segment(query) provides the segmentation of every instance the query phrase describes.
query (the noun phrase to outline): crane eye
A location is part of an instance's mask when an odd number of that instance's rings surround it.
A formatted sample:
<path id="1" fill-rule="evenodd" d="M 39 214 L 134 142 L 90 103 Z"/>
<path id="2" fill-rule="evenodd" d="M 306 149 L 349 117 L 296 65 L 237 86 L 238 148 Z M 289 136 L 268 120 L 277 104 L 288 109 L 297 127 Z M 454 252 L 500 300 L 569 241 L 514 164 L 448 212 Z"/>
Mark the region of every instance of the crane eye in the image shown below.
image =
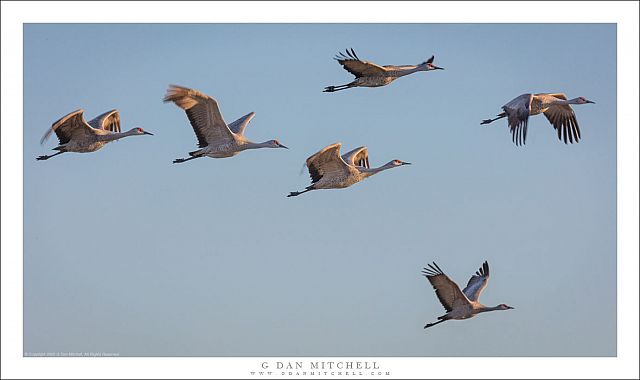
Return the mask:
<path id="1" fill-rule="evenodd" d="M 143 132 L 142 128 L 139 128 L 138 127 L 137 132 L 142 133 Z"/>

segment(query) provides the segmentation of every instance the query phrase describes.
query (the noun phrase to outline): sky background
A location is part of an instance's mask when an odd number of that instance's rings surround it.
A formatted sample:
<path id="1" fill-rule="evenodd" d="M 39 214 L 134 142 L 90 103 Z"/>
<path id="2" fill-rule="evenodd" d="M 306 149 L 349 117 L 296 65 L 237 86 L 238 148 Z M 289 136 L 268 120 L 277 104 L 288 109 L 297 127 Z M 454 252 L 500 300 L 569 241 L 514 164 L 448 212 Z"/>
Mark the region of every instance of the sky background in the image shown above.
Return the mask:
<path id="1" fill-rule="evenodd" d="M 80 25 L 26 24 L 24 36 L 24 352 L 104 352 L 130 356 L 607 356 L 616 355 L 616 31 L 615 24 L 571 25 L 371 24 Z M 193 87 L 216 98 L 227 123 L 253 110 L 257 113 L 245 133 L 252 142 L 277 138 L 291 150 L 250 150 L 230 159 L 202 159 L 175 166 L 170 162 L 196 148 L 196 139 L 183 110 L 161 101 L 168 83 Z M 531 118 L 526 147 L 515 147 L 504 121 L 481 127 L 479 122 L 500 112 L 501 105 L 525 92 L 565 92 L 569 98 L 584 96 L 598 104 L 574 107 L 583 137 L 579 144 L 564 145 L 542 115 Z M 41 147 L 38 140 L 53 121 L 78 108 L 84 108 L 87 120 L 111 108 L 120 109 L 123 131 L 139 125 L 156 135 L 125 138 L 91 154 L 68 153 L 40 163 L 34 159 L 57 145 L 54 137 Z M 299 174 L 306 157 L 339 140 L 345 151 L 366 144 L 373 167 L 397 158 L 414 164 L 386 172 L 347 189 L 312 192 L 293 199 L 284 196 L 309 184 L 308 173 Z M 433 260 L 462 287 L 485 259 L 490 262 L 492 278 L 480 301 L 486 305 L 509 304 L 516 310 L 484 314 L 467 321 L 451 321 L 423 331 L 423 326 L 445 312 L 420 270 Z M 324 86 L 348 83 L 353 77 L 331 59 L 336 52 L 352 46 L 360 58 L 382 64 L 418 64 L 432 55 L 444 71 L 413 74 L 382 88 L 357 88 L 330 94 L 321 92 Z"/>

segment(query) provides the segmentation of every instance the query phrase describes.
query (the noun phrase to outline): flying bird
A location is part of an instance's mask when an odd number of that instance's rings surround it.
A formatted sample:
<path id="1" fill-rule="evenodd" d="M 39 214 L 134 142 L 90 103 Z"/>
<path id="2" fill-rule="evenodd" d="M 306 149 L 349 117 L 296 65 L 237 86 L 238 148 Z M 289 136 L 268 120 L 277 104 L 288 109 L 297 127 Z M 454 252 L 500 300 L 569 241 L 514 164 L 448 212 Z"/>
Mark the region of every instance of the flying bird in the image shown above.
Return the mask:
<path id="1" fill-rule="evenodd" d="M 335 58 L 345 69 L 356 77 L 354 81 L 344 85 L 325 87 L 324 92 L 333 92 L 343 90 L 354 87 L 378 87 L 388 85 L 397 78 L 417 72 L 421 71 L 442 70 L 443 68 L 433 65 L 434 56 L 431 56 L 428 60 L 417 65 L 407 65 L 397 66 L 391 65 L 381 66 L 371 62 L 360 60 L 353 49 L 347 49 L 346 54 L 340 53 Z"/>
<path id="2" fill-rule="evenodd" d="M 59 152 L 52 155 L 45 155 L 37 157 L 37 160 L 45 160 L 66 152 L 86 153 L 96 151 L 100 149 L 109 142 L 117 140 L 125 137 L 139 135 L 154 135 L 145 131 L 141 128 L 135 128 L 123 133 L 120 132 L 120 117 L 119 113 L 116 109 L 103 113 L 87 123 L 83 115 L 84 109 L 79 109 L 65 116 L 53 123 L 39 142 L 43 145 L 54 131 L 59 141 L 59 146 L 52 149 Z"/>
<path id="3" fill-rule="evenodd" d="M 382 166 L 377 168 L 370 168 L 367 148 L 363 146 L 355 149 L 341 156 L 340 153 L 341 143 L 335 143 L 324 148 L 315 154 L 309 157 L 306 162 L 311 178 L 312 184 L 299 192 L 291 192 L 288 197 L 297 196 L 312 190 L 346 188 L 384 170 L 411 164 L 398 160 L 393 160 Z"/>
<path id="4" fill-rule="evenodd" d="M 191 157 L 174 159 L 173 163 L 181 163 L 201 157 L 225 158 L 234 156 L 247 149 L 270 148 L 288 148 L 276 140 L 271 140 L 261 143 L 254 143 L 245 138 L 245 129 L 255 115 L 254 111 L 227 125 L 225 122 L 219 108 L 218 103 L 215 99 L 197 90 L 175 85 L 170 85 L 164 98 L 164 102 L 172 102 L 185 111 L 198 140 L 199 149 L 188 153 Z"/>
<path id="5" fill-rule="evenodd" d="M 437 322 L 426 324 L 424 328 L 430 327 L 448 320 L 455 319 L 459 320 L 471 318 L 480 313 L 497 310 L 503 310 L 514 309 L 504 303 L 494 307 L 488 307 L 483 305 L 478 302 L 480 295 L 487 285 L 490 276 L 488 263 L 485 261 L 480 269 L 470 278 L 465 289 L 461 291 L 458 285 L 445 275 L 435 262 L 425 267 L 422 273 L 429 281 L 435 290 L 437 296 L 447 313 L 439 317 Z"/>
<path id="6" fill-rule="evenodd" d="M 502 118 L 507 117 L 509 129 L 512 135 L 512 141 L 519 146 L 525 144 L 527 134 L 528 120 L 529 116 L 543 113 L 556 130 L 559 139 L 564 142 L 577 143 L 581 137 L 579 126 L 574 112 L 570 105 L 575 104 L 581 104 L 596 103 L 581 97 L 568 100 L 564 93 L 540 93 L 538 94 L 524 94 L 517 97 L 506 104 L 502 108 L 504 112 L 498 114 L 494 119 L 486 119 L 481 122 L 481 125 L 490 123 Z"/>

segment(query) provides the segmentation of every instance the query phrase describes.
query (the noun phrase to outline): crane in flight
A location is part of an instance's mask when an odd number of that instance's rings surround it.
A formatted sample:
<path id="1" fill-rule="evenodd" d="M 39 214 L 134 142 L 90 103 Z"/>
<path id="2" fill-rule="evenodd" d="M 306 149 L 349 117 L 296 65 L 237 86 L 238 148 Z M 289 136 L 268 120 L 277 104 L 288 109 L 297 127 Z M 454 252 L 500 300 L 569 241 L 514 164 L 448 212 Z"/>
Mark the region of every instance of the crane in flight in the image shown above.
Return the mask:
<path id="1" fill-rule="evenodd" d="M 579 97 L 568 100 L 566 95 L 562 93 L 539 93 L 537 94 L 524 94 L 517 97 L 506 104 L 502 108 L 504 112 L 500 113 L 494 119 L 486 119 L 481 122 L 481 125 L 488 124 L 505 117 L 507 117 L 509 127 L 512 137 L 512 141 L 518 146 L 525 144 L 527 135 L 528 120 L 529 116 L 536 115 L 543 113 L 557 132 L 558 138 L 566 143 L 578 142 L 581 137 L 580 131 L 576 117 L 571 105 L 576 104 L 583 104 L 596 103 L 583 97 Z"/>
<path id="2" fill-rule="evenodd" d="M 198 140 L 199 149 L 188 153 L 191 157 L 174 159 L 173 163 L 181 163 L 201 157 L 225 158 L 234 156 L 245 150 L 264 148 L 288 148 L 276 140 L 271 140 L 261 143 L 255 143 L 248 140 L 244 135 L 246 127 L 254 116 L 254 111 L 227 125 L 224 121 L 217 102 L 214 98 L 196 90 L 176 85 L 170 85 L 164 98 L 164 102 L 172 102 L 185 111 Z"/>
<path id="3" fill-rule="evenodd" d="M 41 139 L 40 143 L 44 144 L 52 133 L 55 133 L 59 141 L 59 145 L 53 149 L 59 152 L 52 155 L 43 155 L 36 158 L 38 160 L 46 160 L 66 152 L 86 153 L 96 151 L 102 148 L 105 144 L 128 136 L 145 135 L 154 135 L 145 131 L 141 128 L 137 127 L 122 133 L 120 131 L 120 116 L 118 110 L 115 109 L 104 113 L 98 116 L 87 123 L 83 117 L 84 109 L 79 109 L 71 113 L 54 122 Z"/>
<path id="4" fill-rule="evenodd" d="M 313 183 L 302 191 L 296 192 L 290 192 L 289 197 L 297 196 L 312 190 L 346 188 L 384 170 L 411 164 L 398 160 L 393 160 L 382 166 L 377 168 L 370 168 L 367 148 L 363 146 L 355 149 L 341 156 L 340 153 L 341 143 L 335 143 L 324 148 L 307 159 L 306 163 Z"/>
<path id="5" fill-rule="evenodd" d="M 333 92 L 343 90 L 354 87 L 381 87 L 389 84 L 398 78 L 421 71 L 443 70 L 443 68 L 433 65 L 434 56 L 431 56 L 428 60 L 417 65 L 403 65 L 399 66 L 391 65 L 381 66 L 371 62 L 361 60 L 356 54 L 353 49 L 347 49 L 346 54 L 340 53 L 334 58 L 346 70 L 355 76 L 355 80 L 349 83 L 342 85 L 325 87 L 324 92 Z"/>
<path id="6" fill-rule="evenodd" d="M 514 309 L 506 304 L 500 304 L 494 307 L 488 307 L 478 302 L 480 295 L 487 285 L 490 276 L 488 263 L 485 261 L 480 269 L 470 278 L 465 289 L 461 291 L 458 285 L 447 276 L 442 271 L 435 262 L 424 268 L 422 273 L 429 281 L 433 287 L 440 302 L 446 310 L 446 314 L 439 317 L 437 322 L 429 323 L 424 326 L 425 329 L 451 319 L 455 319 L 459 320 L 471 318 L 480 313 L 490 311 Z"/>

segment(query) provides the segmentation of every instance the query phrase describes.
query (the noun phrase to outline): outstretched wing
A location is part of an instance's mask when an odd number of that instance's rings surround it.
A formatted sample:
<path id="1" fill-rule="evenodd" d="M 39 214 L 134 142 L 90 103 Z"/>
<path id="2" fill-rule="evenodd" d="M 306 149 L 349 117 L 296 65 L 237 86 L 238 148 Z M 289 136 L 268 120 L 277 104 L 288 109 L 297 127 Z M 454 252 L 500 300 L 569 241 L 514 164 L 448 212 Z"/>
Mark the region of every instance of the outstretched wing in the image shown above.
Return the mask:
<path id="1" fill-rule="evenodd" d="M 476 273 L 470 279 L 468 283 L 463 292 L 469 300 L 477 302 L 482 292 L 486 287 L 490 276 L 488 263 L 489 262 L 485 261 Z"/>
<path id="2" fill-rule="evenodd" d="M 342 158 L 347 164 L 355 166 L 359 166 L 367 168 L 370 168 L 368 157 L 368 151 L 366 147 L 362 146 L 351 151 L 343 155 L 342 154 Z"/>
<path id="3" fill-rule="evenodd" d="M 193 89 L 175 85 L 170 85 L 164 98 L 164 102 L 173 102 L 185 111 L 198 139 L 198 144 L 200 148 L 205 147 L 212 143 L 224 143 L 233 141 L 235 139 L 233 134 L 226 124 L 219 109 L 217 101 L 205 94 Z"/>
<path id="4" fill-rule="evenodd" d="M 517 97 L 502 107 L 507 114 L 508 118 L 508 123 L 512 137 L 512 141 L 517 145 L 524 145 L 526 141 L 528 120 L 530 112 L 533 95 L 531 94 L 524 94 Z"/>
<path id="5" fill-rule="evenodd" d="M 370 62 L 360 60 L 357 56 L 353 49 L 347 49 L 346 54 L 340 53 L 334 58 L 342 65 L 344 69 L 348 71 L 357 78 L 365 76 L 376 76 L 383 75 L 387 70 L 383 67 Z"/>
<path id="6" fill-rule="evenodd" d="M 570 143 L 576 142 L 577 143 L 581 137 L 577 120 L 574 112 L 570 105 L 553 105 L 544 112 L 544 115 L 557 131 L 558 137 L 562 142 L 563 139 L 566 145 L 568 139 Z M 558 99 L 567 100 L 566 94 L 561 93 L 554 94 L 544 94 L 545 95 L 549 95 Z M 538 95 L 543 95 L 541 94 L 535 94 Z"/>
<path id="7" fill-rule="evenodd" d="M 113 109 L 104 113 L 100 115 L 88 122 L 91 127 L 98 129 L 108 130 L 112 132 L 120 132 L 121 128 L 119 111 L 117 109 Z"/>
<path id="8" fill-rule="evenodd" d="M 429 281 L 433 287 L 440 302 L 448 313 L 454 309 L 466 306 L 470 304 L 469 299 L 465 296 L 456 283 L 452 281 L 449 277 L 445 275 L 435 262 L 434 262 L 423 269 L 423 274 Z"/>
<path id="9" fill-rule="evenodd" d="M 67 143 L 73 139 L 82 139 L 95 134 L 94 130 L 87 124 L 83 116 L 84 109 L 79 109 L 65 116 L 53 123 L 51 127 L 45 133 L 41 139 L 40 143 L 43 144 L 50 136 L 54 131 L 59 141 L 59 146 Z"/>
<path id="10" fill-rule="evenodd" d="M 306 164 L 309 170 L 312 182 L 312 184 L 317 183 L 323 176 L 340 175 L 348 173 L 350 168 L 340 155 L 340 151 L 341 143 L 337 143 L 328 146 L 311 156 L 306 160 Z"/>
<path id="11" fill-rule="evenodd" d="M 245 130 L 249 123 L 253 118 L 255 116 L 255 112 L 252 112 L 248 114 L 229 124 L 228 126 L 231 131 L 235 133 L 240 135 L 244 135 Z"/>

